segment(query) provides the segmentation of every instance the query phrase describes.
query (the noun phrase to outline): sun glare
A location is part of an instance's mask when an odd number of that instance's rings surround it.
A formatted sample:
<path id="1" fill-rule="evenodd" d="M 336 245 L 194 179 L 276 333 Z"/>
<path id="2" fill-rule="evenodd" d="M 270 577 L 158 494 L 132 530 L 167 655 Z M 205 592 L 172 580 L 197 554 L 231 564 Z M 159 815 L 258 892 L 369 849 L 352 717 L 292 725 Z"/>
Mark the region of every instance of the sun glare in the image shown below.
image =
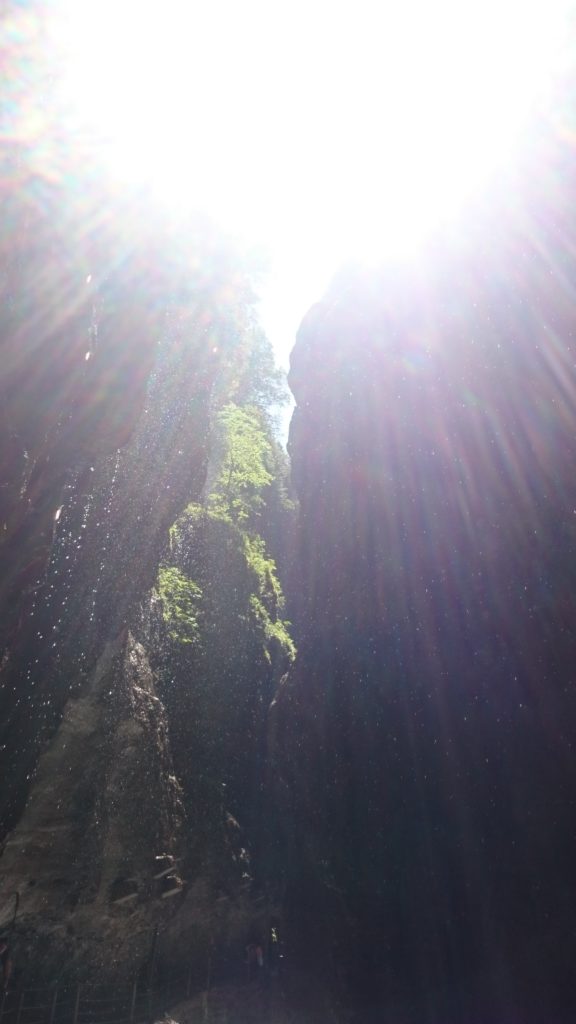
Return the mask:
<path id="1" fill-rule="evenodd" d="M 54 42 L 61 56 L 60 96 L 71 131 L 87 126 L 113 179 L 150 186 L 165 203 L 205 209 L 229 226 L 263 242 L 278 240 L 338 256 L 386 253 L 408 248 L 448 215 L 510 155 L 536 104 L 546 95 L 562 53 L 567 5 L 556 0 L 434 0 L 382 2 L 302 0 L 281 4 L 263 0 L 208 0 L 204 3 L 175 0 L 151 3 L 141 0 L 61 0 L 53 25 Z"/>

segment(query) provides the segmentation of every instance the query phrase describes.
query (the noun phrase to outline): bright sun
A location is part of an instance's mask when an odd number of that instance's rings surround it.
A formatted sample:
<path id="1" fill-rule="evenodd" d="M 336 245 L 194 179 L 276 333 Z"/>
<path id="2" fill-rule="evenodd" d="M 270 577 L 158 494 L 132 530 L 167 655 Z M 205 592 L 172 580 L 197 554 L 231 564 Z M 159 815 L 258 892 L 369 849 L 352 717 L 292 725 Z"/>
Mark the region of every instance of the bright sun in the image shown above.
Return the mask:
<path id="1" fill-rule="evenodd" d="M 55 0 L 59 14 L 52 19 L 54 39 L 62 57 L 61 95 L 71 122 L 87 124 L 100 138 L 100 148 L 113 177 L 150 186 L 164 203 L 206 209 L 230 227 L 284 251 L 297 248 L 304 263 L 323 253 L 334 267 L 339 257 L 388 254 L 406 250 L 451 213 L 510 154 L 534 107 L 549 88 L 561 55 L 568 8 L 566 0 L 298 0 L 282 3 L 271 0 L 97 0 Z"/>
<path id="2" fill-rule="evenodd" d="M 171 201 L 207 207 L 256 232 L 309 224 L 356 246 L 385 231 L 393 245 L 442 216 L 508 153 L 540 93 L 545 90 L 561 46 L 567 4 L 546 0 L 382 0 L 375 2 L 324 0 L 241 0 L 154 0 L 65 0 L 55 32 L 65 53 L 63 86 L 70 107 L 105 138 L 106 157 L 116 174 L 129 179 L 144 179 Z"/>

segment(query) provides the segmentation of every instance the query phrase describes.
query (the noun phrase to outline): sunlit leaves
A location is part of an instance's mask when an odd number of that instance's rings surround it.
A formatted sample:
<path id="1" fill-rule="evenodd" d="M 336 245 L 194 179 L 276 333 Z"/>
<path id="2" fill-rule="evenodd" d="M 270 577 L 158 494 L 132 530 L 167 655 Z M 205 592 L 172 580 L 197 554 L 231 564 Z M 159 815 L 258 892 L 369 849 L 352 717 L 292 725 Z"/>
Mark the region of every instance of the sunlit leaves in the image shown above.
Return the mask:
<path id="1" fill-rule="evenodd" d="M 254 624 L 263 636 L 266 655 L 270 659 L 270 649 L 275 641 L 290 661 L 295 658 L 296 649 L 288 630 L 290 624 L 279 616 L 284 608 L 284 599 L 274 560 L 268 556 L 264 540 L 257 535 L 244 534 L 244 548 L 247 564 L 254 574 L 257 582 L 253 593 L 250 597 L 250 609 Z"/>
<path id="2" fill-rule="evenodd" d="M 264 430 L 258 410 L 253 407 L 242 408 L 230 402 L 219 412 L 217 423 L 217 454 L 215 460 L 218 470 L 208 498 L 208 506 L 215 511 L 226 513 L 234 523 L 240 524 L 255 517 L 263 503 L 262 490 L 272 482 L 272 476 L 267 467 L 267 461 L 271 458 L 272 448 Z"/>
<path id="3" fill-rule="evenodd" d="M 162 612 L 169 636 L 172 640 L 185 644 L 197 644 L 200 639 L 200 630 L 198 618 L 198 613 L 202 596 L 202 588 L 175 566 L 162 566 L 159 571 L 157 585 L 158 593 L 162 601 Z"/>

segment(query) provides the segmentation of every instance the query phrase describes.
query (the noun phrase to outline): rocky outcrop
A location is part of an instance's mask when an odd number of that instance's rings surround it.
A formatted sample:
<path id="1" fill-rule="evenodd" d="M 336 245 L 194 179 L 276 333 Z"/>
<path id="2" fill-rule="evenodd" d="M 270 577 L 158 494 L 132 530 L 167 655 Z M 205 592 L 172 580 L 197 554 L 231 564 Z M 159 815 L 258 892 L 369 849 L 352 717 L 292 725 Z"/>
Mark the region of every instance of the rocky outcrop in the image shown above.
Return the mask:
<path id="1" fill-rule="evenodd" d="M 59 728 L 39 761 L 25 811 L 5 842 L 2 858 L 0 914 L 7 925 L 13 914 L 15 893 L 20 895 L 11 947 L 26 984 L 65 985 L 77 982 L 101 985 L 104 980 L 120 985 L 137 980 L 157 985 L 164 970 L 187 975 L 190 991 L 204 988 L 208 976 L 242 975 L 242 959 L 247 933 L 261 917 L 264 931 L 270 911 L 260 903 L 254 904 L 247 834 L 225 809 L 230 800 L 219 779 L 218 765 L 197 758 L 204 744 L 217 751 L 217 736 L 191 716 L 183 735 L 176 722 L 187 710 L 184 696 L 177 710 L 161 701 L 145 647 L 127 630 L 115 642 L 106 645 L 94 670 L 78 694 L 67 701 Z M 188 763 L 181 747 L 188 737 L 194 763 Z M 140 635 L 151 635 L 140 623 Z M 177 761 L 171 756 L 174 739 Z"/>
<path id="2" fill-rule="evenodd" d="M 155 244 L 146 231 L 137 232 L 119 260 L 115 248 L 124 245 L 118 230 L 88 208 L 81 224 L 69 217 L 62 189 L 47 189 L 41 213 L 35 201 L 36 182 L 26 179 L 24 160 L 19 176 L 3 194 L 2 215 L 6 229 L 3 239 L 2 315 L 0 329 L 2 372 L 0 383 L 3 438 L 0 496 L 3 655 L 6 659 L 21 620 L 28 612 L 29 596 L 45 571 L 54 538 L 55 516 L 63 501 L 64 487 L 89 466 L 91 461 L 117 449 L 128 441 L 141 414 L 163 318 L 157 290 L 146 279 Z"/>
<path id="3" fill-rule="evenodd" d="M 7 440 L 3 478 L 2 611 L 1 763 L 4 780 L 0 811 L 4 831 L 22 807 L 40 747 L 56 724 L 70 692 L 94 666 L 103 644 L 118 636 L 152 586 L 169 527 L 185 504 L 200 493 L 204 481 L 211 388 L 221 359 L 235 343 L 234 323 L 247 289 L 234 258 L 208 224 L 188 224 L 186 253 L 173 256 L 182 238 L 161 225 L 137 227 L 129 209 L 116 209 L 117 220 L 76 220 L 71 223 L 62 196 L 48 196 L 43 216 L 32 217 L 27 189 L 18 200 L 9 195 L 4 210 L 14 248 L 5 278 L 2 332 L 2 412 Z M 203 260 L 218 263 L 207 281 Z M 222 287 L 229 288 L 224 302 L 220 299 Z"/>
<path id="4" fill-rule="evenodd" d="M 261 854 L 262 832 L 266 830 L 265 779 L 267 711 L 279 680 L 293 660 L 294 647 L 283 619 L 283 596 L 273 563 L 260 537 L 244 530 L 224 512 L 192 504 L 171 529 L 171 547 L 159 575 L 158 616 L 154 645 L 160 692 L 170 718 L 173 756 L 191 814 L 187 849 L 191 869 L 212 878 L 226 899 L 239 888 L 250 889 L 263 867 L 254 860 Z M 201 830 L 194 825 L 198 815 L 204 822 Z"/>
<path id="5" fill-rule="evenodd" d="M 22 817 L 7 839 L 2 858 L 3 917 L 9 918 L 13 893 L 20 893 L 16 945 L 34 951 L 37 979 L 49 983 L 81 978 L 99 978 L 114 970 L 118 976 L 129 974 L 149 956 L 154 926 L 170 913 L 162 901 L 166 887 L 159 875 L 164 862 L 176 863 L 183 817 L 179 786 L 173 773 L 165 713 L 155 692 L 153 679 L 143 647 L 128 633 L 107 644 L 81 692 L 67 701 L 57 734 L 39 760 L 31 793 Z"/>
<path id="6" fill-rule="evenodd" d="M 292 358 L 290 380 L 297 404 L 290 433 L 290 452 L 301 511 L 301 620 L 305 625 L 295 668 L 278 692 L 271 719 L 271 743 L 278 773 L 290 862 L 285 904 L 296 951 L 314 949 L 314 974 L 328 985 L 344 1019 L 379 1021 L 392 1008 L 402 1020 L 481 1019 L 516 1013 L 538 1021 L 569 1003 L 567 961 L 555 954 L 568 943 L 562 903 L 576 888 L 571 802 L 575 779 L 571 738 L 576 719 L 574 620 L 570 609 L 576 582 L 573 507 L 576 503 L 574 425 L 574 308 L 571 289 L 570 216 L 564 209 L 562 236 L 540 221 L 534 235 L 520 233 L 518 224 L 534 223 L 535 211 L 522 211 L 527 220 L 471 223 L 467 245 L 431 252 L 418 267 L 344 273 L 302 323 Z M 554 251 L 560 271 L 554 276 L 546 254 Z"/>
<path id="7" fill-rule="evenodd" d="M 195 221 L 175 232 L 164 225 L 138 224 L 126 207 L 101 213 L 87 201 L 71 221 L 66 204 L 48 188 L 43 215 L 39 215 L 26 189 L 6 203 L 6 223 L 11 226 L 2 325 L 2 416 L 8 444 L 3 450 L 2 623 L 3 658 L 0 697 L 1 824 L 4 840 L 0 881 L 0 923 L 9 925 L 16 890 L 21 898 L 12 944 L 27 981 L 57 975 L 108 980 L 140 972 L 150 951 L 153 931 L 187 906 L 175 938 L 191 929 L 195 940 L 180 951 L 188 967 L 194 943 L 204 944 L 211 929 L 211 891 L 199 877 L 182 877 L 180 838 L 186 814 L 194 829 L 194 808 L 183 809 L 172 763 L 167 716 L 156 692 L 146 622 L 153 587 L 171 526 L 187 503 L 200 496 L 206 476 L 212 395 L 220 367 L 229 365 L 248 318 L 251 294 L 237 254 L 208 224 Z"/>

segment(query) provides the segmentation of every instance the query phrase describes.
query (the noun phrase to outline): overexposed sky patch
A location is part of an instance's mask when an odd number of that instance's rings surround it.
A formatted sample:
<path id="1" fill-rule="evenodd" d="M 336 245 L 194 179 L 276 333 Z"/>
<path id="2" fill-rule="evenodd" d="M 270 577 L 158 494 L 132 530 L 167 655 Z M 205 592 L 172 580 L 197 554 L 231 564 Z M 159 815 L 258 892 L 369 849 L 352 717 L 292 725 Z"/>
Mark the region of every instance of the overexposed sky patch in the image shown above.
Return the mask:
<path id="1" fill-rule="evenodd" d="M 535 108 L 552 85 L 565 43 L 568 0 L 399 0 L 392 2 L 293 0 L 291 4 L 260 0 L 208 0 L 204 4 L 185 0 L 55 0 L 50 23 L 51 43 L 60 55 L 59 97 L 71 130 L 88 125 L 109 174 L 125 184 L 144 185 L 174 212 L 195 207 L 211 213 L 227 228 L 270 251 L 273 271 L 263 304 L 264 320 L 283 362 L 295 322 L 343 259 L 378 259 L 407 253 L 448 217 L 513 153 L 515 144 Z"/>

